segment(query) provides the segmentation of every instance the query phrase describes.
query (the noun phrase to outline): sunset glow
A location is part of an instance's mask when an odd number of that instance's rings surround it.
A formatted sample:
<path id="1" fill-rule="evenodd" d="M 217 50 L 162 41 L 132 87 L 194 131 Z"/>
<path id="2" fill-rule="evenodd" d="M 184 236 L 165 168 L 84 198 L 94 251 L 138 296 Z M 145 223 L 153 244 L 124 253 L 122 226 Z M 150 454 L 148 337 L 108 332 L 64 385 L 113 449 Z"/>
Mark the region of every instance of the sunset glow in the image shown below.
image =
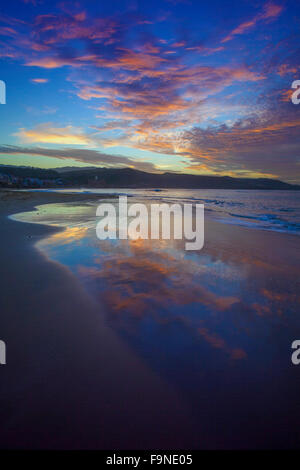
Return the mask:
<path id="1" fill-rule="evenodd" d="M 300 6 L 291 1 L 241 2 L 227 1 L 226 11 L 234 11 L 233 15 L 224 19 L 224 1 L 200 2 L 188 0 L 166 0 L 154 2 L 131 1 L 58 3 L 53 2 L 16 0 L 3 6 L 0 19 L 1 75 L 7 86 L 7 104 L 0 109 L 2 114 L 0 162 L 4 164 L 22 164 L 48 168 L 69 165 L 89 166 L 130 167 L 153 172 L 172 171 L 202 174 L 279 178 L 292 183 L 299 183 L 300 109 L 291 102 L 291 83 L 299 77 L 299 25 L 296 14 Z"/>

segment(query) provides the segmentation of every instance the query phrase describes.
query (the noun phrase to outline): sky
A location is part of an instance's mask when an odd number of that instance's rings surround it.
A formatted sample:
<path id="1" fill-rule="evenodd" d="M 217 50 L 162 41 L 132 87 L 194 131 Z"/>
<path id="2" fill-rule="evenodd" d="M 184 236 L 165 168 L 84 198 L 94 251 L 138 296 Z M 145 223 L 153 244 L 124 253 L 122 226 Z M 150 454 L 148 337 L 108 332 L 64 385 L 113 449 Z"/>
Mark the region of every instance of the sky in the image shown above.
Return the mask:
<path id="1" fill-rule="evenodd" d="M 300 1 L 200 0 L 126 0 L 63 2 L 40 0 L 11 0 L 0 5 L 0 79 L 6 83 L 6 104 L 0 104 L 0 164 L 28 165 L 45 168 L 76 166 L 128 167 L 151 172 L 174 171 L 184 173 L 277 178 L 293 183 L 300 183 L 300 107 L 291 102 L 292 82 L 300 78 Z"/>

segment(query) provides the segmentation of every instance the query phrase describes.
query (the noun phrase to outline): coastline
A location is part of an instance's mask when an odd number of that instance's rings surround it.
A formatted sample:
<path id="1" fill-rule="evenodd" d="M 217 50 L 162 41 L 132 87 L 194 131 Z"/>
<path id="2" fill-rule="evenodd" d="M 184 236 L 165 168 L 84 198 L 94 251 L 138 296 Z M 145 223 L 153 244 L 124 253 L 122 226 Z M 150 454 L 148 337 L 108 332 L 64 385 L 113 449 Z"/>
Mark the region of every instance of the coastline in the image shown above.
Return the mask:
<path id="1" fill-rule="evenodd" d="M 150 370 L 105 324 L 97 306 L 68 269 L 57 263 L 47 259 L 33 245 L 37 239 L 57 230 L 57 228 L 34 224 L 21 223 L 7 218 L 10 213 L 31 210 L 37 204 L 91 199 L 90 195 L 81 197 L 51 194 L 7 195 L 1 191 L 0 213 L 1 231 L 0 258 L 0 275 L 2 283 L 0 333 L 7 346 L 7 364 L 1 367 L 0 447 L 8 449 L 63 449 L 196 448 L 197 442 L 190 426 L 193 417 L 166 382 Z M 176 417 L 172 416 L 172 409 L 176 409 Z"/>

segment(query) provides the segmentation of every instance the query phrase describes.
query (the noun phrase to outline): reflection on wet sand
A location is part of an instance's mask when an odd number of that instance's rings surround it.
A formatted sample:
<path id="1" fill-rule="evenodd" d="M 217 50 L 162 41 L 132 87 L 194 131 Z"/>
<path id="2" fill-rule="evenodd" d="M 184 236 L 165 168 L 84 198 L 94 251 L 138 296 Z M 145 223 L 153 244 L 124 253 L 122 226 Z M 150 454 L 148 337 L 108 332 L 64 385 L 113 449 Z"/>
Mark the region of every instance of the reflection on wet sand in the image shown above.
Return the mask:
<path id="1" fill-rule="evenodd" d="M 88 227 L 67 227 L 61 232 L 56 233 L 51 236 L 52 237 L 48 239 L 47 243 L 54 245 L 59 244 L 63 245 L 76 242 L 84 238 L 87 234 Z"/>
<path id="2" fill-rule="evenodd" d="M 65 225 L 64 230 L 40 242 L 39 245 L 53 256 L 67 264 L 83 281 L 89 290 L 107 304 L 107 320 L 122 333 L 139 334 L 133 331 L 133 322 L 147 321 L 157 325 L 180 324 L 186 335 L 198 341 L 205 341 L 210 347 L 224 352 L 228 357 L 236 359 L 246 359 L 248 355 L 244 335 L 251 338 L 257 326 L 255 317 L 268 317 L 284 315 L 292 306 L 299 303 L 299 296 L 284 287 L 285 293 L 278 292 L 271 277 L 275 272 L 282 283 L 282 266 L 275 263 L 273 257 L 266 256 L 263 243 L 258 239 L 263 249 L 258 251 L 259 243 L 255 243 L 255 252 L 243 249 L 243 245 L 236 243 L 234 249 L 226 236 L 222 239 L 216 234 L 216 244 L 210 236 L 206 248 L 199 252 L 187 253 L 184 249 L 184 241 L 178 240 L 96 240 L 94 226 L 91 219 L 95 207 L 72 204 L 46 205 L 39 209 L 38 214 L 43 215 L 41 222 L 49 222 L 53 213 L 57 224 Z M 230 332 L 228 326 L 228 318 L 234 321 L 237 334 Z"/>
<path id="3" fill-rule="evenodd" d="M 299 309 L 300 299 L 297 288 L 297 254 L 294 236 L 255 231 L 211 222 L 206 223 L 206 239 L 204 249 L 199 252 L 186 252 L 180 240 L 111 240 L 101 241 L 96 238 L 91 207 L 83 220 L 81 207 L 78 214 L 74 211 L 65 225 L 65 230 L 43 240 L 37 245 L 51 257 L 68 266 L 80 279 L 92 296 L 106 306 L 106 321 L 154 371 L 162 376 L 180 392 L 193 411 L 195 418 L 203 424 L 212 447 L 244 446 L 266 442 L 266 433 L 270 433 L 270 442 L 285 442 L 280 427 L 274 431 L 274 420 L 281 423 L 288 410 L 288 403 L 294 399 L 294 390 L 300 385 L 290 370 L 290 344 L 300 330 L 300 322 L 296 313 Z M 257 416 L 268 415 L 258 432 L 256 426 Z M 282 392 L 287 400 L 286 404 L 282 403 Z M 224 429 L 231 429 L 229 434 L 224 433 Z M 271 393 L 273 402 L 269 398 Z"/>
<path id="4" fill-rule="evenodd" d="M 237 296 L 218 295 L 206 287 L 201 278 L 203 273 L 207 276 L 210 268 L 206 263 L 198 273 L 198 267 L 195 261 L 167 253 L 162 253 L 159 242 L 155 242 L 155 247 L 151 249 L 152 242 L 143 240 L 122 242 L 123 250 L 120 246 L 117 253 L 110 253 L 108 260 L 104 261 L 102 257 L 95 256 L 93 266 L 78 266 L 78 272 L 88 284 L 94 283 L 96 291 L 101 291 L 101 298 L 105 300 L 108 312 L 119 316 L 123 315 L 138 319 L 147 316 L 157 324 L 165 325 L 173 322 L 180 323 L 187 333 L 205 340 L 210 346 L 222 349 L 227 352 L 232 358 L 239 359 L 246 357 L 246 353 L 239 349 L 230 348 L 223 339 L 204 328 L 205 321 L 201 313 L 201 308 L 214 312 L 227 311 L 234 304 L 240 302 Z M 189 316 L 189 306 L 198 310 L 198 315 Z M 105 284 L 105 290 L 100 288 Z"/>

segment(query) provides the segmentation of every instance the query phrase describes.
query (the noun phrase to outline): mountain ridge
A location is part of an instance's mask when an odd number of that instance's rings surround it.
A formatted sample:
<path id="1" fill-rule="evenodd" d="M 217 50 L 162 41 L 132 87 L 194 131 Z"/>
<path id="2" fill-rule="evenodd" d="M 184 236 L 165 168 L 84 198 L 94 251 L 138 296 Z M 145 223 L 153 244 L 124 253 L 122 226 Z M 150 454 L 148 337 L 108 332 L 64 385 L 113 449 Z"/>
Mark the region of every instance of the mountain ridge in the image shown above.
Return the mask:
<path id="1" fill-rule="evenodd" d="M 81 169 L 77 167 L 64 167 L 62 172 L 57 169 L 44 169 L 35 167 L 7 165 L 0 165 L 0 174 L 4 174 L 9 175 L 20 180 L 28 178 L 37 178 L 42 181 L 47 179 L 47 186 L 51 185 L 52 180 L 54 186 L 59 185 L 65 187 L 87 187 L 102 188 L 125 187 L 132 188 L 199 189 L 218 189 L 289 190 L 300 190 L 300 185 L 287 183 L 280 180 L 268 178 L 241 178 L 228 176 L 200 175 L 167 172 L 163 173 L 150 173 L 143 171 L 130 168 L 125 168 L 85 167 Z"/>

